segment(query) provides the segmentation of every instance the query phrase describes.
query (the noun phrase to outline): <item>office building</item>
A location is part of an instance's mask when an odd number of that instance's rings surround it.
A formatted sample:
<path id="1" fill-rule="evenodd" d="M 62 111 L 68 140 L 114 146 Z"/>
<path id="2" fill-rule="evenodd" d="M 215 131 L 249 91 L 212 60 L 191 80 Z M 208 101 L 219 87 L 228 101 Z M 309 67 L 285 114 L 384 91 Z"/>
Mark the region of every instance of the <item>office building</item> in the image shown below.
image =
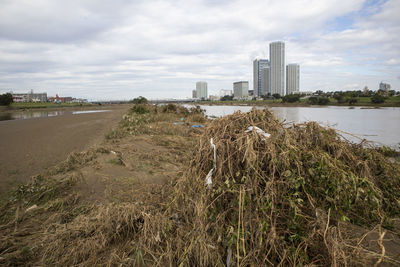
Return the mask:
<path id="1" fill-rule="evenodd" d="M 204 100 L 208 99 L 208 93 L 207 82 L 200 81 L 196 83 L 196 95 L 198 99 L 202 99 Z"/>
<path id="2" fill-rule="evenodd" d="M 197 98 L 197 91 L 196 90 L 192 90 L 192 98 L 195 99 Z"/>
<path id="3" fill-rule="evenodd" d="M 247 98 L 248 96 L 249 87 L 248 85 L 248 81 L 241 81 L 233 83 L 233 86 L 234 98 L 240 99 L 241 98 Z"/>
<path id="4" fill-rule="evenodd" d="M 265 67 L 267 68 L 262 69 L 261 74 L 261 89 L 262 87 L 261 94 L 258 96 L 267 96 L 268 94 L 271 95 L 270 88 L 270 66 Z"/>
<path id="5" fill-rule="evenodd" d="M 266 59 L 255 59 L 253 62 L 253 84 L 254 96 L 259 96 L 266 95 L 265 91 L 266 91 L 264 87 L 263 89 L 262 78 L 262 70 L 269 67 L 269 61 Z"/>
<path id="6" fill-rule="evenodd" d="M 391 89 L 391 85 L 387 83 L 381 82 L 379 85 L 379 89 L 385 91 L 387 91 Z"/>
<path id="7" fill-rule="evenodd" d="M 295 92 L 299 92 L 299 70 L 300 68 L 298 64 L 288 64 L 286 67 L 286 94 L 291 94 Z"/>
<path id="8" fill-rule="evenodd" d="M 285 93 L 285 43 L 280 41 L 270 43 L 269 47 L 270 73 L 270 85 L 271 95 L 275 94 L 279 94 L 284 97 Z"/>

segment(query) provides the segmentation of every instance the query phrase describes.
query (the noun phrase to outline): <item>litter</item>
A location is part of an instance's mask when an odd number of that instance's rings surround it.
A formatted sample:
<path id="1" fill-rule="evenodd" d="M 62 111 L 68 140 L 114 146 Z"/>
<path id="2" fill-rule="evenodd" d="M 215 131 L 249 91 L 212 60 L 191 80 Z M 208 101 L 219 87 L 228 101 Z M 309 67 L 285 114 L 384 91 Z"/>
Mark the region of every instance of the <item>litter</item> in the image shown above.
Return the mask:
<path id="1" fill-rule="evenodd" d="M 177 125 L 183 125 L 185 123 L 183 122 L 175 122 L 172 124 Z"/>
<path id="2" fill-rule="evenodd" d="M 213 148 L 214 154 L 214 162 L 213 167 L 208 173 L 205 179 L 206 181 L 206 185 L 210 188 L 212 184 L 212 174 L 214 170 L 215 168 L 216 170 L 216 147 L 214 143 L 213 142 L 213 138 L 211 138 L 210 141 L 211 147 Z"/>
<path id="3" fill-rule="evenodd" d="M 265 137 L 265 138 L 269 138 L 271 135 L 268 133 L 267 133 L 258 127 L 256 126 L 249 126 L 247 130 L 244 132 L 248 133 L 246 132 L 251 132 L 253 129 L 256 130 L 257 133 Z"/>
<path id="4" fill-rule="evenodd" d="M 205 126 L 201 125 L 192 125 L 193 128 L 202 128 Z"/>

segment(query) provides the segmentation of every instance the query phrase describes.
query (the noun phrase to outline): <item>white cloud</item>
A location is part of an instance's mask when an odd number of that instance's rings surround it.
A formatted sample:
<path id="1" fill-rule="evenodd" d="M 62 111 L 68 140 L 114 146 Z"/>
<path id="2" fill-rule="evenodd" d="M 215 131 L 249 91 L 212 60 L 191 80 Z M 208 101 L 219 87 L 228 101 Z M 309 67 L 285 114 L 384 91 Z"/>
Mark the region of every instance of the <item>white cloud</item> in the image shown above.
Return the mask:
<path id="1" fill-rule="evenodd" d="M 33 89 L 47 90 L 49 94 L 57 93 L 90 98 L 118 98 L 127 99 L 140 95 L 153 98 L 174 97 L 189 97 L 197 80 L 207 80 L 211 92 L 217 93 L 222 88 L 230 89 L 235 80 L 252 80 L 252 58 L 268 56 L 268 42 L 275 40 L 285 40 L 287 62 L 300 62 L 302 74 L 301 83 L 303 90 L 332 89 L 344 89 L 349 84 L 367 84 L 372 89 L 381 79 L 391 82 L 393 87 L 399 87 L 398 73 L 399 65 L 400 37 L 394 32 L 400 32 L 396 9 L 400 10 L 398 0 L 390 0 L 378 6 L 364 6 L 366 2 L 362 0 L 338 2 L 333 0 L 247 1 L 128 1 L 124 0 L 112 1 L 57 1 L 43 0 L 37 1 L 3 0 L 0 18 L 0 90 L 12 89 L 23 90 Z M 350 14 L 354 14 L 354 23 L 347 25 L 342 30 L 328 29 L 329 22 Z"/>

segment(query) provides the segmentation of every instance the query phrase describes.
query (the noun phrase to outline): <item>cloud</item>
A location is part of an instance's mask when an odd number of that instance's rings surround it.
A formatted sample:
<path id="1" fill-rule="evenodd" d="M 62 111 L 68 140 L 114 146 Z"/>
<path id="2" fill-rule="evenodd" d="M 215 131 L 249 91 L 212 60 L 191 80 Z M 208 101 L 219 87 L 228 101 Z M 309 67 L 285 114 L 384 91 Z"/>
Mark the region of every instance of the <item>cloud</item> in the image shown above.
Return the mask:
<path id="1" fill-rule="evenodd" d="M 268 57 L 268 41 L 285 40 L 287 62 L 298 62 L 301 66 L 301 87 L 305 90 L 326 90 L 347 88 L 347 84 L 367 84 L 371 88 L 382 79 L 391 82 L 393 87 L 399 87 L 397 76 L 399 65 L 399 19 L 395 11 L 400 9 L 398 0 L 375 2 L 359 0 L 342 2 L 339 6 L 335 0 L 245 1 L 180 0 L 174 1 L 113 1 L 75 0 L 71 1 L 47 0 L 30 1 L 14 0 L 3 0 L 0 16 L 0 90 L 25 90 L 32 89 L 95 99 L 119 98 L 126 99 L 142 95 L 152 98 L 189 97 L 197 80 L 207 80 L 211 92 L 217 93 L 221 88 L 231 89 L 234 81 L 249 80 L 252 85 L 252 60 L 256 57 Z M 342 23 L 337 23 L 344 17 L 351 18 Z"/>

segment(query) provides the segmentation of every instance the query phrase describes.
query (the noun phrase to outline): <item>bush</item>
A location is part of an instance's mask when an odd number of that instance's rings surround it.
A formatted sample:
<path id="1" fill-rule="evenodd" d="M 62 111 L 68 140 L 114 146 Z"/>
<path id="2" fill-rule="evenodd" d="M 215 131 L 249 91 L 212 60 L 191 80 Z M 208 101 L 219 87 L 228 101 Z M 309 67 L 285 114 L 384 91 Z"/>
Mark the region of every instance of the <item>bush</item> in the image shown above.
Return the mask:
<path id="1" fill-rule="evenodd" d="M 380 94 L 376 93 L 376 94 L 372 96 L 371 101 L 373 103 L 378 104 L 380 103 L 384 103 L 386 99 L 385 98 L 385 97 Z"/>
<path id="2" fill-rule="evenodd" d="M 358 100 L 357 98 L 353 98 L 349 99 L 348 103 L 351 105 L 355 104 L 359 101 Z"/>
<path id="3" fill-rule="evenodd" d="M 325 105 L 329 103 L 329 98 L 325 97 L 310 97 L 308 100 L 308 102 L 312 105 Z"/>
<path id="4" fill-rule="evenodd" d="M 132 100 L 131 99 L 131 103 L 136 104 L 147 104 L 148 102 L 148 101 L 145 97 L 141 96 L 139 96 L 139 97 Z"/>
<path id="5" fill-rule="evenodd" d="M 0 105 L 7 106 L 8 106 L 13 102 L 13 98 L 11 93 L 7 93 L 0 95 Z"/>
<path id="6" fill-rule="evenodd" d="M 233 95 L 226 95 L 224 96 L 219 100 L 224 101 L 232 101 L 233 99 Z"/>
<path id="7" fill-rule="evenodd" d="M 300 99 L 300 95 L 298 94 L 289 94 L 291 95 L 287 95 L 282 98 L 282 102 L 286 102 L 291 103 L 298 102 Z"/>
<path id="8" fill-rule="evenodd" d="M 274 99 L 278 99 L 281 98 L 281 95 L 277 93 L 276 93 L 272 95 Z"/>
<path id="9" fill-rule="evenodd" d="M 147 106 L 139 104 L 136 104 L 138 105 L 134 105 L 131 109 L 131 112 L 139 114 L 143 114 L 151 112 L 150 111 L 150 110 Z"/>

